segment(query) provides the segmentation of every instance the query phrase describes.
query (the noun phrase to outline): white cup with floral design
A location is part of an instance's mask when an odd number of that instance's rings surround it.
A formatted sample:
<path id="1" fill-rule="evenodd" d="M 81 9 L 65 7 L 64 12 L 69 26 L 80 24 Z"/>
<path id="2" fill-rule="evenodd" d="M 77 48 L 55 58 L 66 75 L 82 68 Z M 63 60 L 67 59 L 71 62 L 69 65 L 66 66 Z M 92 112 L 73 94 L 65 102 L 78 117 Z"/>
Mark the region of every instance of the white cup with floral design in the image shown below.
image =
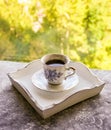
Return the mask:
<path id="1" fill-rule="evenodd" d="M 75 68 L 71 67 L 69 67 L 69 65 L 70 59 L 66 56 L 62 54 L 46 54 L 48 55 L 44 55 L 41 59 L 41 61 L 43 65 L 44 73 L 45 77 L 47 80 L 49 84 L 53 84 L 56 85 L 60 84 L 70 76 L 74 75 L 75 73 Z M 70 70 L 70 73 L 67 73 L 67 71 L 69 72 Z"/>

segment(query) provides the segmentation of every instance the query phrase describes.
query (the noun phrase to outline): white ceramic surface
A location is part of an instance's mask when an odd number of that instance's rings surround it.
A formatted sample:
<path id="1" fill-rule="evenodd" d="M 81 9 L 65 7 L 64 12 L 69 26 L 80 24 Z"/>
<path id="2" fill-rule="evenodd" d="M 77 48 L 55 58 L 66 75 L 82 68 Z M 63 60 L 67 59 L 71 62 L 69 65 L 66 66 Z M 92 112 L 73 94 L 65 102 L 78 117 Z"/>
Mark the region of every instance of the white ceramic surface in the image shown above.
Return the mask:
<path id="1" fill-rule="evenodd" d="M 74 75 L 70 76 L 64 80 L 62 84 L 58 85 L 53 85 L 49 84 L 45 77 L 43 70 L 44 69 L 42 69 L 38 71 L 33 74 L 32 78 L 32 82 L 36 87 L 42 91 L 55 92 L 67 91 L 67 90 L 71 89 L 76 86 L 79 82 L 79 78 L 76 73 Z"/>
<path id="2" fill-rule="evenodd" d="M 43 67 L 45 76 L 48 81 L 48 83 L 58 85 L 56 84 L 60 84 L 63 83 L 64 79 L 65 79 L 70 76 L 75 74 L 75 68 L 73 67 L 68 66 L 70 62 L 70 59 L 66 56 L 62 54 L 59 54 L 55 53 L 57 54 L 52 53 L 54 54 L 50 54 L 44 55 L 41 59 L 42 64 L 43 62 Z M 68 73 L 66 72 L 68 71 L 70 70 L 70 73 Z M 65 74 L 67 73 L 67 75 Z"/>

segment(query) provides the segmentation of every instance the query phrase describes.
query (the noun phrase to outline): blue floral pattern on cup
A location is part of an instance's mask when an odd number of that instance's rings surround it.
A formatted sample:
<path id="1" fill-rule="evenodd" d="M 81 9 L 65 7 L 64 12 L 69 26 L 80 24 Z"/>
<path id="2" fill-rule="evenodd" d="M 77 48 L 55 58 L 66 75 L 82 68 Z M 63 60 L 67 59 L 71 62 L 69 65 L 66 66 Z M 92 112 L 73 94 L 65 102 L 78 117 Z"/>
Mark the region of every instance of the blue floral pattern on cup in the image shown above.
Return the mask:
<path id="1" fill-rule="evenodd" d="M 57 80 L 57 78 L 59 78 L 64 74 L 60 72 L 58 72 L 55 70 L 46 69 L 45 71 L 45 75 L 48 80 L 52 82 Z"/>

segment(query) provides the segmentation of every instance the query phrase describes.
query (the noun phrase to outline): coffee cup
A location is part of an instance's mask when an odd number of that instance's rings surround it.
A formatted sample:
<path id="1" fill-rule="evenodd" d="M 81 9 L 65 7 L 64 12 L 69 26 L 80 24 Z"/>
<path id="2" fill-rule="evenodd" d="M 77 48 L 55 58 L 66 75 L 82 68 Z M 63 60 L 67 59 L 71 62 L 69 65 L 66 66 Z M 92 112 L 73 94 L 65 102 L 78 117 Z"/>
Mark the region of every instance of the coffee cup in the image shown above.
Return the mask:
<path id="1" fill-rule="evenodd" d="M 70 59 L 66 56 L 62 54 L 46 54 L 48 55 L 44 55 L 41 59 L 41 61 L 43 65 L 44 73 L 45 77 L 47 80 L 49 84 L 57 85 L 59 84 L 63 84 L 61 83 L 65 80 L 70 76 L 74 75 L 75 73 L 75 68 L 69 66 Z"/>

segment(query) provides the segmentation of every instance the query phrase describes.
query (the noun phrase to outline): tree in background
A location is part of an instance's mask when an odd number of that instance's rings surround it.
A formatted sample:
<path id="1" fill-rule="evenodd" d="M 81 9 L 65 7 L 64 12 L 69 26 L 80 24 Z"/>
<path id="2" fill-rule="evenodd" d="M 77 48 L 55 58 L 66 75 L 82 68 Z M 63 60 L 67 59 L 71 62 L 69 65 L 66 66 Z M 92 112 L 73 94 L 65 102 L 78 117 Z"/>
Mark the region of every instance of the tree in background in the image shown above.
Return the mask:
<path id="1" fill-rule="evenodd" d="M 97 0 L 99 1 L 91 0 L 67 0 L 69 1 L 59 0 L 54 1 L 52 0 L 15 0 L 1 0 L 0 3 L 0 44 L 0 57 L 1 59 L 21 61 L 29 61 L 38 58 L 47 53 L 63 53 L 69 56 L 72 60 L 76 61 L 80 61 L 84 63 L 88 66 L 93 68 L 110 69 L 111 57 L 110 51 L 111 47 L 111 41 L 110 36 L 111 30 L 110 21 L 111 17 L 110 6 L 111 3 L 110 0 Z"/>

